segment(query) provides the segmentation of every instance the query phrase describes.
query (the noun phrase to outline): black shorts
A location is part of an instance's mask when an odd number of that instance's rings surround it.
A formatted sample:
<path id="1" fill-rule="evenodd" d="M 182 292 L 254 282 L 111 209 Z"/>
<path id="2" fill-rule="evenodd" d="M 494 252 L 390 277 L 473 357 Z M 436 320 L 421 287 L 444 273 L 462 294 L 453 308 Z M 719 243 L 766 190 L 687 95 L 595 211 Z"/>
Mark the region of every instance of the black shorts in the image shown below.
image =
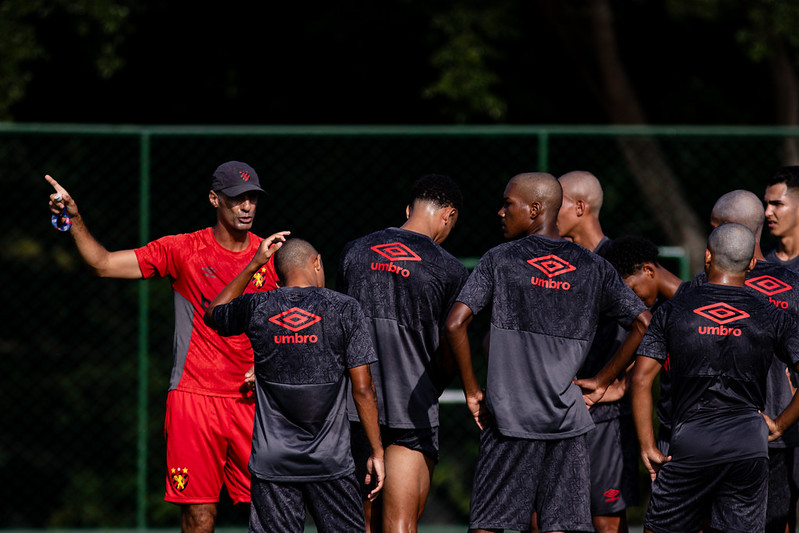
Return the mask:
<path id="1" fill-rule="evenodd" d="M 392 428 L 380 425 L 381 439 L 384 449 L 392 445 L 402 446 L 421 453 L 431 458 L 437 463 L 439 459 L 438 452 L 439 448 L 439 427 L 423 428 Z M 365 485 L 366 465 L 371 453 L 371 447 L 361 422 L 350 422 L 351 448 L 356 470 L 356 476 L 361 486 L 362 497 L 366 497 L 373 487 Z"/>
<path id="2" fill-rule="evenodd" d="M 591 484 L 591 515 L 596 516 L 608 516 L 623 511 L 628 507 L 638 505 L 638 445 L 633 422 L 631 416 L 624 416 L 596 423 L 596 427 L 587 434 L 590 462 Z"/>
<path id="3" fill-rule="evenodd" d="M 351 474 L 340 478 L 324 481 L 279 483 L 267 481 L 252 475 L 249 531 L 256 533 L 269 533 L 278 531 L 282 533 L 300 533 L 304 531 L 306 505 L 314 520 L 318 532 L 323 533 L 364 532 L 365 524 L 362 504 L 355 475 Z"/>
<path id="4" fill-rule="evenodd" d="M 768 482 L 768 460 L 763 457 L 704 467 L 684 467 L 672 461 L 663 465 L 652 484 L 652 493 L 644 524 L 646 528 L 658 533 L 690 533 L 700 531 L 704 520 L 709 517 L 711 527 L 729 533 L 750 533 L 764 530 L 765 525 Z"/>
<path id="5" fill-rule="evenodd" d="M 568 530 L 573 531 L 593 531 L 590 510 L 590 479 L 586 435 L 560 440 L 529 440 L 502 436 L 491 423 L 481 433 L 479 456 L 473 486 L 469 528 L 474 529 L 502 529 L 525 530 L 530 528 L 532 511 L 537 512 L 540 531 Z"/>
<path id="6" fill-rule="evenodd" d="M 766 533 L 784 533 L 789 517 L 794 509 L 798 491 L 794 481 L 795 459 L 795 448 L 769 448 L 768 504 L 766 514 Z"/>

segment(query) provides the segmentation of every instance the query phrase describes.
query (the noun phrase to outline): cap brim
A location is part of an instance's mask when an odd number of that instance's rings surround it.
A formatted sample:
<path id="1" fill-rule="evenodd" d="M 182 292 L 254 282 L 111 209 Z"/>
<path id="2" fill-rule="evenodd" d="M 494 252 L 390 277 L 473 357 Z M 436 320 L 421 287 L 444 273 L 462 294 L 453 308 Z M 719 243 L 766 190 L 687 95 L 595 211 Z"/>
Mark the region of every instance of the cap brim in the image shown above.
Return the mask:
<path id="1" fill-rule="evenodd" d="M 228 197 L 233 197 L 237 196 L 246 192 L 253 192 L 265 193 L 265 191 L 259 187 L 254 185 L 248 184 L 242 184 L 244 185 L 239 185 L 225 189 L 218 190 Z"/>

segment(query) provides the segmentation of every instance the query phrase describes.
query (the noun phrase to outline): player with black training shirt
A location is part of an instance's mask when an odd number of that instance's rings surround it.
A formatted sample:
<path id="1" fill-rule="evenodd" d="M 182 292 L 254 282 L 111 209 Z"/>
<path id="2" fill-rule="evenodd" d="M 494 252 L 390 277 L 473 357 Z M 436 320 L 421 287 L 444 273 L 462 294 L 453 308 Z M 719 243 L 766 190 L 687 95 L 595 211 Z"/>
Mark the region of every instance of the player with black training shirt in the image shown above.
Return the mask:
<path id="1" fill-rule="evenodd" d="M 302 532 L 304 527 L 305 505 L 309 507 L 319 532 L 363 532 L 365 526 L 351 451 L 346 398 L 349 379 L 352 383 L 352 394 L 371 446 L 367 470 L 378 479 L 371 497 L 376 496 L 383 484 L 383 450 L 380 443 L 376 401 L 368 365 L 376 360 L 363 312 L 356 300 L 324 287 L 324 272 L 320 256 L 310 244 L 300 239 L 292 239 L 282 244 L 285 232 L 266 238 L 248 266 L 212 302 L 205 316 L 206 323 L 224 336 L 245 333 L 251 341 L 255 355 L 256 409 L 252 451 L 249 467 L 252 474 L 250 532 Z M 274 263 L 282 286 L 271 293 L 241 295 L 249 279 L 279 247 Z"/>
<path id="2" fill-rule="evenodd" d="M 740 223 L 749 229 L 755 237 L 754 256 L 756 260 L 755 267 L 747 273 L 745 286 L 777 307 L 788 312 L 799 322 L 799 274 L 778 263 L 765 259 L 760 247 L 760 240 L 765 218 L 763 205 L 753 192 L 742 190 L 736 190 L 719 197 L 711 212 L 711 226 L 715 227 L 728 222 Z M 795 529 L 795 507 L 799 491 L 795 483 L 793 473 L 795 469 L 795 451 L 799 444 L 799 427 L 793 425 L 786 429 L 782 437 L 769 443 L 769 479 L 766 533 L 783 533 L 788 523 L 792 524 L 791 530 Z M 766 401 L 764 413 L 773 418 L 787 406 L 794 394 L 786 363 L 774 356 L 769 372 L 766 385 Z M 707 278 L 704 272 L 696 276 L 694 283 L 699 284 L 707 282 Z"/>
<path id="3" fill-rule="evenodd" d="M 728 532 L 763 531 L 765 524 L 768 470 L 767 440 L 776 438 L 799 417 L 799 398 L 795 398 L 774 421 L 760 413 L 765 405 L 767 375 L 774 353 L 794 368 L 799 362 L 799 331 L 793 318 L 744 287 L 746 271 L 754 266 L 754 235 L 741 224 L 727 223 L 721 225 L 710 234 L 705 260 L 708 282 L 685 292 L 663 304 L 653 317 L 648 331 L 638 349 L 632 384 L 633 410 L 644 462 L 653 480 L 652 495 L 644 524 L 648 531 L 699 531 L 708 515 L 710 528 Z M 651 385 L 668 355 L 672 376 L 673 432 L 670 444 L 670 458 L 664 457 L 654 444 Z"/>
<path id="4" fill-rule="evenodd" d="M 652 314 L 665 302 L 693 286 L 692 282 L 682 280 L 659 263 L 659 254 L 657 246 L 646 238 L 638 236 L 625 236 L 613 241 L 607 252 L 606 258 L 619 272 L 623 280 L 649 308 Z M 668 455 L 668 445 L 671 434 L 671 409 L 670 390 L 671 384 L 668 361 L 660 372 L 660 392 L 656 412 L 659 423 L 657 446 L 664 455 Z M 638 447 L 636 437 L 636 455 Z"/>
<path id="5" fill-rule="evenodd" d="M 592 530 L 590 507 L 590 485 L 586 435 L 594 426 L 586 406 L 601 398 L 609 383 L 627 366 L 648 323 L 649 312 L 607 261 L 579 246 L 560 238 L 556 223 L 562 199 L 561 186 L 554 177 L 544 172 L 515 175 L 505 188 L 503 205 L 499 212 L 505 237 L 514 240 L 487 251 L 471 274 L 447 320 L 447 332 L 460 372 L 468 407 L 482 430 L 479 457 L 473 488 L 470 527 L 474 530 L 529 529 L 531 513 L 536 510 L 541 531 Z M 591 344 L 600 314 L 611 316 L 632 330 L 614 358 L 594 379 L 579 381 L 585 389 L 572 382 Z M 485 395 L 477 381 L 472 366 L 467 327 L 476 312 L 491 306 L 490 354 Z"/>
<path id="6" fill-rule="evenodd" d="M 454 226 L 462 206 L 462 196 L 457 184 L 445 175 L 426 175 L 415 182 L 406 211 L 407 220 L 402 227 L 381 230 L 348 243 L 342 253 L 337 276 L 337 289 L 357 299 L 364 309 L 378 356 L 378 362 L 372 365 L 372 374 L 376 385 L 387 478 L 385 489 L 377 502 L 364 501 L 364 508 L 371 531 L 413 531 L 425 507 L 434 465 L 438 459 L 439 395 L 455 372 L 442 337 L 443 322 L 468 275 L 468 270 L 453 256 L 440 246 Z M 367 451 L 355 410 L 350 409 L 350 418 L 353 422 L 353 451 L 357 461 Z"/>

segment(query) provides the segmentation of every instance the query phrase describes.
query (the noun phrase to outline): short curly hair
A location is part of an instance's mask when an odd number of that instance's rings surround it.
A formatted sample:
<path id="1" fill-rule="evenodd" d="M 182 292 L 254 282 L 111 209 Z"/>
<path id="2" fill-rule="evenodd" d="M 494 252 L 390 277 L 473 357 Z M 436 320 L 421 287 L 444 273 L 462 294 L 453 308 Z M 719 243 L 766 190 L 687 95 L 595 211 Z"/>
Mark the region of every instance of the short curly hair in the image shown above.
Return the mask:
<path id="1" fill-rule="evenodd" d="M 615 239 L 611 244 L 605 257 L 617 270 L 623 278 L 633 275 L 641 269 L 645 263 L 651 263 L 657 265 L 659 253 L 656 245 L 649 240 L 640 236 L 631 235 Z"/>
<path id="2" fill-rule="evenodd" d="M 767 185 L 771 186 L 782 183 L 785 183 L 787 188 L 792 189 L 799 188 L 799 166 L 783 166 L 772 174 L 767 181 Z"/>
<path id="3" fill-rule="evenodd" d="M 412 187 L 411 192 L 410 204 L 417 200 L 428 201 L 440 208 L 449 207 L 453 207 L 460 212 L 463 206 L 463 198 L 461 190 L 455 181 L 450 176 L 435 174 L 429 174 L 419 178 Z"/>

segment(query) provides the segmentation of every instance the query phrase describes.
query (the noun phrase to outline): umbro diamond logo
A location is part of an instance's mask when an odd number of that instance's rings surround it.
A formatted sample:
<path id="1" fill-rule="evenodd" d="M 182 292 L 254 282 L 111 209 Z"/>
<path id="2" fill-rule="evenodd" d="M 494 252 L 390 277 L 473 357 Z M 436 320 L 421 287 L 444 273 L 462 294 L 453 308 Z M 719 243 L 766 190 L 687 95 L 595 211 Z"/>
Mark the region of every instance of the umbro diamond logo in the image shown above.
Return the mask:
<path id="1" fill-rule="evenodd" d="M 371 249 L 386 258 L 392 261 L 421 261 L 421 258 L 414 252 L 404 244 L 399 242 L 393 242 L 395 243 L 390 243 L 372 246 Z"/>
<path id="2" fill-rule="evenodd" d="M 734 327 L 729 328 L 724 325 L 743 319 L 748 318 L 749 314 L 723 302 L 713 304 L 695 309 L 694 313 L 716 322 L 720 326 L 698 326 L 698 333 L 705 335 L 731 335 L 741 337 L 741 330 Z"/>
<path id="3" fill-rule="evenodd" d="M 552 278 L 577 269 L 568 262 L 555 255 L 548 255 L 529 260 L 527 262 L 547 275 L 548 279 L 542 279 L 534 276 L 530 279 L 533 285 L 549 289 L 569 290 L 571 286 L 568 281 L 561 281 L 550 279 Z"/>
<path id="4" fill-rule="evenodd" d="M 723 302 L 716 303 L 693 310 L 694 312 L 719 324 L 724 324 L 750 317 L 749 314 Z"/>
<path id="5" fill-rule="evenodd" d="M 288 310 L 271 317 L 269 321 L 292 331 L 294 335 L 274 335 L 274 342 L 279 344 L 298 343 L 315 343 L 318 339 L 317 335 L 304 335 L 296 333 L 320 321 L 322 318 L 314 314 L 297 307 L 294 307 Z"/>
<path id="6" fill-rule="evenodd" d="M 371 262 L 371 270 L 384 271 L 400 275 L 406 278 L 410 276 L 410 270 L 394 264 L 394 261 L 421 261 L 421 257 L 419 256 L 404 244 L 399 242 L 390 243 L 372 246 L 371 249 L 380 255 L 390 260 L 390 263 L 376 262 Z"/>
<path id="7" fill-rule="evenodd" d="M 292 308 L 274 316 L 269 319 L 269 321 L 295 332 L 302 330 L 321 320 L 321 317 L 296 307 Z"/>
<path id="8" fill-rule="evenodd" d="M 745 284 L 750 287 L 751 287 L 768 296 L 772 296 L 792 289 L 792 286 L 778 279 L 768 275 L 764 275 L 746 280 Z"/>
<path id="9" fill-rule="evenodd" d="M 537 268 L 551 278 L 572 271 L 576 270 L 576 267 L 555 255 L 549 255 L 526 261 Z"/>

